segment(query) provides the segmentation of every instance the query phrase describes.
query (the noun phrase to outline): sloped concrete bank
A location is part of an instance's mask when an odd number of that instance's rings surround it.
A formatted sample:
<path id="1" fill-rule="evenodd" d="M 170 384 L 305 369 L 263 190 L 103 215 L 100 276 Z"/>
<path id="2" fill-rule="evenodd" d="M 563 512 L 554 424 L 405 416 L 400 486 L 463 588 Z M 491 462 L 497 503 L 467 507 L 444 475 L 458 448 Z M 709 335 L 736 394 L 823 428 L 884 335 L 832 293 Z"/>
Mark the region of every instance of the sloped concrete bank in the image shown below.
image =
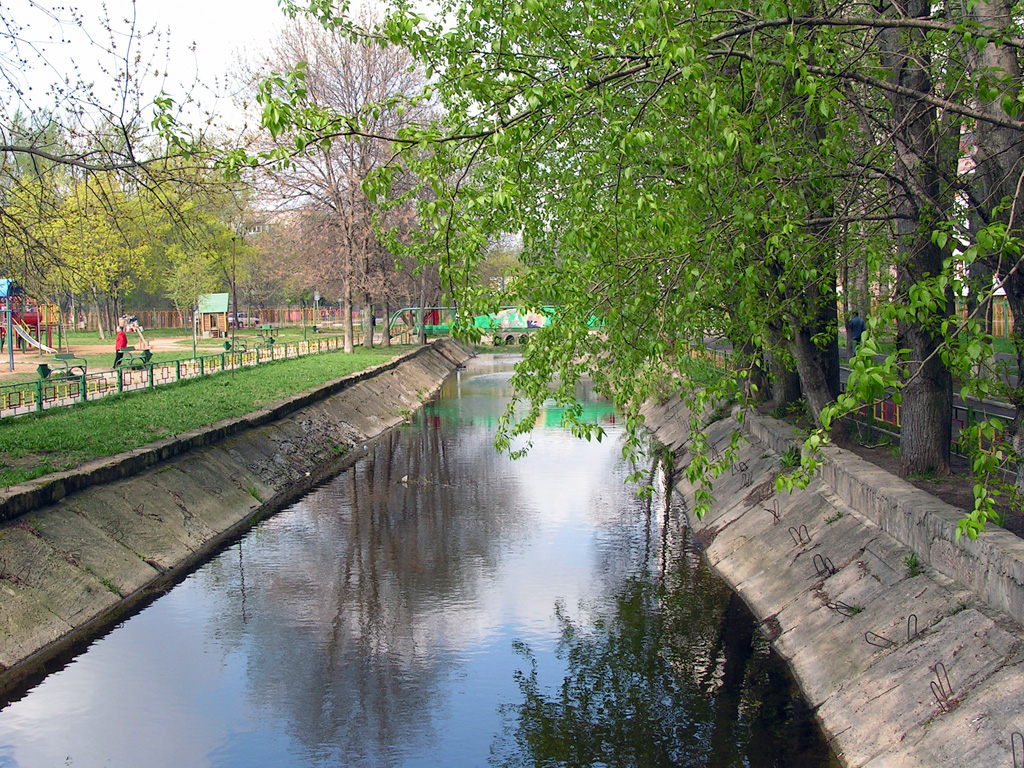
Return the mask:
<path id="1" fill-rule="evenodd" d="M 473 353 L 446 338 L 376 368 L 329 383 L 246 416 L 230 420 L 22 487 L 10 489 L 0 503 L 0 513 L 9 519 L 0 530 L 0 689 L 8 690 L 28 676 L 44 670 L 47 661 L 116 620 L 121 613 L 167 587 L 228 540 L 361 455 L 363 444 L 398 424 L 435 394 L 446 376 Z"/>
<path id="2" fill-rule="evenodd" d="M 790 494 L 774 492 L 774 478 L 784 470 L 779 457 L 796 441 L 788 424 L 753 415 L 745 420 L 746 437 L 733 472 L 716 480 L 714 506 L 701 522 L 690 515 L 691 526 L 710 563 L 747 602 L 780 653 L 787 659 L 843 765 L 869 768 L 1014 766 L 1011 739 L 1023 750 L 1024 714 L 1024 633 L 1020 624 L 1023 586 L 1021 541 L 1004 531 L 993 531 L 973 542 L 954 538 L 959 511 L 849 453 L 829 447 L 826 468 L 807 489 Z M 675 401 L 645 408 L 646 422 L 661 442 L 675 449 L 683 467 L 689 420 L 683 404 Z M 709 445 L 727 445 L 736 423 L 728 418 L 706 426 Z M 676 488 L 692 504 L 694 489 L 682 478 Z"/>

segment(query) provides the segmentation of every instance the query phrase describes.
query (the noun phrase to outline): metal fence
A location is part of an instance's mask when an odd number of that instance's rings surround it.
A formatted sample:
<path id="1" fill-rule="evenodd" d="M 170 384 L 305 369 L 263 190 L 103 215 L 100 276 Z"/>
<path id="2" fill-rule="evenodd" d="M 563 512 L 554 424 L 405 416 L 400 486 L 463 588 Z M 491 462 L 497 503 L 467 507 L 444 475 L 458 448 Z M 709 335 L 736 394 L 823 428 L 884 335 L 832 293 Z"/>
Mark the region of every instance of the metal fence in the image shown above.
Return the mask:
<path id="1" fill-rule="evenodd" d="M 61 376 L 51 374 L 51 378 L 0 387 L 0 419 L 7 418 L 100 399 L 109 395 L 146 389 L 221 372 L 259 365 L 268 362 L 343 349 L 343 337 L 331 336 L 294 342 L 270 344 L 245 351 L 227 351 L 202 357 L 150 363 L 135 367 L 125 367 L 77 376 Z"/>
<path id="2" fill-rule="evenodd" d="M 893 400 L 891 394 L 863 406 L 851 413 L 851 417 L 858 422 L 890 437 L 898 444 L 901 431 L 901 406 Z M 967 427 L 985 419 L 1007 423 L 1009 419 L 1004 415 L 992 412 L 980 404 L 954 405 L 952 407 L 951 422 L 951 448 L 953 452 L 962 455 L 970 455 L 975 446 L 966 444 L 961 434 Z M 730 351 L 705 347 L 688 349 L 689 357 L 707 361 L 723 370 L 731 370 L 733 366 Z M 992 446 L 982 442 L 976 447 L 983 451 L 992 451 Z"/>

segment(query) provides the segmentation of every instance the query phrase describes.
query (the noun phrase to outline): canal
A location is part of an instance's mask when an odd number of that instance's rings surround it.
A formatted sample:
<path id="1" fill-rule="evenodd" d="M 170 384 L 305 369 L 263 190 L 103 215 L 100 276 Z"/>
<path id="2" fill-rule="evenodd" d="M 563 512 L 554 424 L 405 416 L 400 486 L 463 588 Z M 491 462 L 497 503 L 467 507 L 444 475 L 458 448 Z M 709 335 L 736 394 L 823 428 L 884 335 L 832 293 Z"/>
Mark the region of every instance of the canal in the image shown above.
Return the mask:
<path id="1" fill-rule="evenodd" d="M 622 431 L 609 407 L 592 397 L 587 406 L 609 433 L 601 443 L 577 440 L 561 427 L 557 409 L 544 411 L 527 457 L 513 462 L 491 447 L 497 418 L 509 398 L 510 355 L 478 357 L 446 383 L 442 396 L 402 427 L 364 449 L 365 459 L 255 528 L 163 595 L 97 639 L 58 670 L 0 709 L 0 768 L 111 766 L 331 766 L 360 767 L 591 766 L 826 767 L 836 763 L 781 661 L 772 654 L 742 602 L 708 571 L 688 536 L 678 497 L 667 496 L 655 472 L 655 494 L 643 499 L 624 480 L 631 470 L 622 459 Z"/>

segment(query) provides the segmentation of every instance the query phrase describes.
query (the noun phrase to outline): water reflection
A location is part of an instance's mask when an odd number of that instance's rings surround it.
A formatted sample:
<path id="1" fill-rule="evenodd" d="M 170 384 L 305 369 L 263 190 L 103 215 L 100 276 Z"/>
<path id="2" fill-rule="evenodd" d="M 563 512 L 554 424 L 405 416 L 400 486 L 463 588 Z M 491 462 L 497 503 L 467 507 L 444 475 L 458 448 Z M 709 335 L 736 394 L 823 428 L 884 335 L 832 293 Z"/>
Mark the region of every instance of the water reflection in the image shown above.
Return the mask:
<path id="1" fill-rule="evenodd" d="M 521 701 L 504 708 L 509 722 L 495 750 L 499 766 L 688 766 L 769 768 L 836 765 L 779 659 L 772 657 L 767 640 L 757 633 L 746 606 L 711 575 L 693 550 L 669 563 L 655 547 L 652 565 L 663 566 L 659 576 L 650 568 L 630 575 L 610 599 L 589 605 L 578 619 L 561 604 L 557 616 L 561 631 L 558 654 L 568 667 L 560 680 L 547 679 L 538 672 L 537 656 L 527 643 L 515 644 L 527 664 L 517 675 Z"/>
<path id="2" fill-rule="evenodd" d="M 734 600 L 702 571 L 697 555 L 683 547 L 682 516 L 660 497 L 645 503 L 625 487 L 618 428 L 608 407 L 595 402 L 593 416 L 605 421 L 610 437 L 602 443 L 579 442 L 557 427 L 557 412 L 548 412 L 528 458 L 512 463 L 492 449 L 494 421 L 507 399 L 509 360 L 495 356 L 449 380 L 444 398 L 366 451 L 368 459 L 265 523 L 0 714 L 0 766 L 354 766 L 614 765 L 825 765 L 821 762 L 763 762 L 764 744 L 790 738 L 793 703 L 790 689 Z"/>

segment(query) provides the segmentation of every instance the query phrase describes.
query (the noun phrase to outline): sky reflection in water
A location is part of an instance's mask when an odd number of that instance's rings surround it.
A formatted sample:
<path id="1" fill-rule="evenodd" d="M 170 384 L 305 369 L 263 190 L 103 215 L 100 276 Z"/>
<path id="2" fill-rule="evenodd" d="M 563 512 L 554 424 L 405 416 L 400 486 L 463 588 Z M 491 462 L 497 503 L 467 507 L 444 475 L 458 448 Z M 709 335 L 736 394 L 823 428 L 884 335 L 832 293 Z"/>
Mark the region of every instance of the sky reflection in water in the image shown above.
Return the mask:
<path id="1" fill-rule="evenodd" d="M 72 662 L 0 712 L 0 766 L 330 766 L 375 767 L 527 765 L 534 759 L 576 764 L 670 765 L 687 754 L 693 765 L 827 765 L 811 721 L 774 718 L 759 727 L 752 696 L 766 683 L 784 689 L 778 708 L 791 712 L 789 683 L 743 615 L 733 621 L 747 650 L 729 651 L 729 593 L 704 575 L 695 581 L 698 557 L 682 547 L 681 515 L 656 499 L 649 509 L 625 484 L 619 430 L 606 406 L 594 406 L 610 435 L 602 443 L 578 441 L 557 426 L 557 414 L 547 414 L 527 458 L 513 462 L 492 450 L 495 420 L 507 399 L 508 357 L 479 359 L 446 385 L 445 398 L 427 408 L 413 423 L 378 442 L 364 461 L 264 523 L 167 594 L 96 642 Z M 624 709 L 614 728 L 624 740 L 619 759 L 589 743 L 554 714 L 579 700 L 558 699 L 558 686 L 568 671 L 578 684 L 603 686 L 633 679 L 637 693 L 610 703 Z M 721 706 L 730 657 L 742 657 L 736 705 Z M 681 732 L 676 735 L 637 730 L 653 695 L 657 720 Z M 801 757 L 763 754 L 775 732 L 795 742 Z M 584 709 L 584 731 L 600 734 L 608 715 Z M 654 657 L 640 670 L 629 642 L 650 649 Z M 627 665 L 622 677 L 595 672 L 617 657 Z M 703 703 L 665 717 L 704 690 Z M 638 632 L 629 622 L 657 624 L 653 633 Z M 730 721 L 720 724 L 723 708 L 741 714 Z M 673 642 L 694 650 L 689 656 L 670 647 Z M 562 754 L 565 738 L 580 743 Z M 638 739 L 657 749 L 629 746 Z M 697 710 L 712 722 L 696 723 Z"/>

